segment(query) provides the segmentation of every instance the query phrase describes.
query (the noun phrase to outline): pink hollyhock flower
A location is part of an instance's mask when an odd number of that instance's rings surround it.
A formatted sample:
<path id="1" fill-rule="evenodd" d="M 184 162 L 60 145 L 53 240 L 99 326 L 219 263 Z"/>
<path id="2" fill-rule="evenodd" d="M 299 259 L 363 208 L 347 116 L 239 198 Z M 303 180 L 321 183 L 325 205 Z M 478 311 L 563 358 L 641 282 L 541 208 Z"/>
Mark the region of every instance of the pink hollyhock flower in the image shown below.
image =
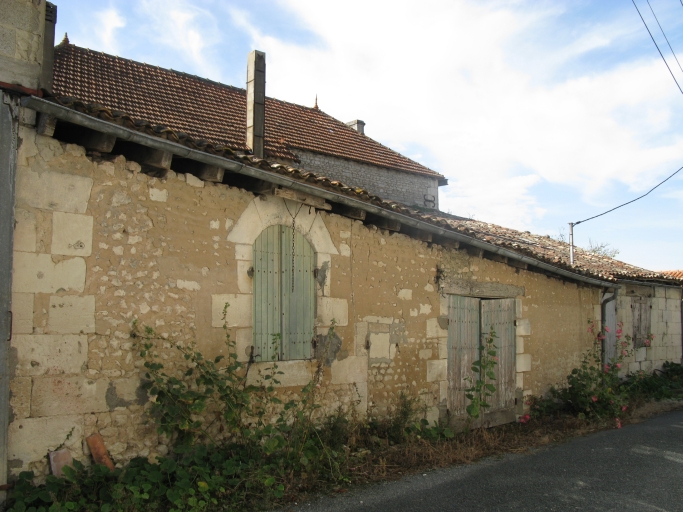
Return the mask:
<path id="1" fill-rule="evenodd" d="M 617 369 L 620 369 L 621 368 L 621 364 L 619 363 L 617 363 L 616 366 Z"/>
<path id="2" fill-rule="evenodd" d="M 604 326 L 604 328 L 605 332 L 609 333 L 610 331 L 610 330 L 608 326 Z"/>
<path id="3" fill-rule="evenodd" d="M 605 365 L 604 367 L 604 371 L 605 373 L 609 372 L 610 367 L 609 365 Z"/>
<path id="4" fill-rule="evenodd" d="M 626 411 L 628 407 L 625 405 L 624 406 L 623 405 L 621 409 L 623 413 L 625 411 Z"/>
<path id="5" fill-rule="evenodd" d="M 593 402 L 597 402 L 598 401 L 598 397 L 594 395 L 591 398 Z"/>
<path id="6" fill-rule="evenodd" d="M 645 339 L 644 344 L 646 347 L 650 347 L 650 340 L 646 340 Z"/>
<path id="7" fill-rule="evenodd" d="M 621 422 L 619 418 L 614 419 L 616 420 L 616 428 L 621 430 L 622 426 Z"/>
<path id="8" fill-rule="evenodd" d="M 602 341 L 603 339 L 604 341 L 605 337 L 603 334 L 598 334 L 597 337 L 597 339 Z"/>
<path id="9" fill-rule="evenodd" d="M 617 336 L 621 336 L 623 331 L 622 332 L 622 328 L 621 330 L 620 328 L 616 330 L 616 334 Z"/>
<path id="10" fill-rule="evenodd" d="M 499 358 L 497 356 L 493 356 L 492 359 L 497 362 L 499 361 Z"/>
<path id="11" fill-rule="evenodd" d="M 628 354 L 629 353 L 625 350 L 623 350 L 622 353 L 623 356 L 627 356 Z"/>
<path id="12" fill-rule="evenodd" d="M 519 420 L 520 423 L 525 424 L 529 422 L 530 420 L 530 415 L 528 414 L 525 415 L 520 417 Z"/>

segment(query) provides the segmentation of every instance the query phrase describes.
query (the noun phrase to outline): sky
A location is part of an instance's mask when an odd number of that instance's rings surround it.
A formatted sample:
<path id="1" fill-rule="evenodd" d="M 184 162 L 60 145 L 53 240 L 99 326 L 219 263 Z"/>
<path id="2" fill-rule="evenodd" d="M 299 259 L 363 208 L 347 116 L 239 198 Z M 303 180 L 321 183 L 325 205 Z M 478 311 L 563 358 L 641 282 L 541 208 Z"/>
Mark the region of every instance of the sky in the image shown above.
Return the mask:
<path id="1" fill-rule="evenodd" d="M 411 0 L 90 0 L 58 0 L 57 40 L 67 31 L 72 44 L 245 87 L 247 54 L 254 49 L 267 52 L 267 96 L 312 107 L 317 96 L 320 109 L 342 121 L 364 119 L 366 135 L 448 177 L 449 185 L 440 189 L 441 210 L 533 233 L 567 237 L 568 223 L 581 221 L 643 194 L 683 165 L 683 95 L 656 49 L 631 0 Z M 683 269 L 683 171 L 643 199 L 575 228 L 575 243 L 582 247 L 601 242 L 619 250 L 618 259 L 653 270 Z M 683 86 L 683 1 L 675 0 L 635 0 L 679 84 Z M 650 8 L 656 15 L 675 53 L 671 52 Z"/>

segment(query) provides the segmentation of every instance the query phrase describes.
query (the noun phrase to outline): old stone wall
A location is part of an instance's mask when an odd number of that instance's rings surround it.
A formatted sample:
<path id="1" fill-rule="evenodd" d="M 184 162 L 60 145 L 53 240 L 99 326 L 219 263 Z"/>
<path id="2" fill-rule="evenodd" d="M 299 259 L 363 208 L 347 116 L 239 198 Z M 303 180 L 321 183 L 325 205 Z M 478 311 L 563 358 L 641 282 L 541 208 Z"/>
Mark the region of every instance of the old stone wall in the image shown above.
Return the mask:
<path id="1" fill-rule="evenodd" d="M 352 186 L 360 186 L 377 195 L 410 205 L 417 205 L 438 208 L 438 180 L 432 177 L 412 173 L 393 170 L 326 155 L 298 150 L 294 150 L 300 161 L 299 167 L 346 183 Z"/>
<path id="2" fill-rule="evenodd" d="M 680 288 L 657 286 L 650 287 L 636 286 L 624 286 L 617 298 L 617 321 L 621 327 L 623 336 L 634 336 L 634 316 L 633 309 L 643 299 L 647 299 L 650 307 L 650 327 L 649 331 L 654 337 L 649 347 L 640 347 L 635 349 L 633 356 L 627 358 L 623 367 L 624 373 L 642 371 L 650 372 L 654 369 L 660 369 L 665 361 L 680 362 L 682 354 L 681 331 L 681 292 Z"/>
<path id="3" fill-rule="evenodd" d="M 585 325 L 599 314 L 598 290 L 567 283 L 387 231 L 273 196 L 260 196 L 235 188 L 172 172 L 163 180 L 141 174 L 139 165 L 119 157 L 109 161 L 95 161 L 80 147 L 37 135 L 32 127 L 22 126 L 18 164 L 14 270 L 11 404 L 13 416 L 9 431 L 9 458 L 12 473 L 27 469 L 46 474 L 46 453 L 64 444 L 77 459 L 88 460 L 83 437 L 99 431 L 117 464 L 139 455 L 151 458 L 168 453 L 168 440 L 157 435 L 144 414 L 148 398 L 140 386 L 142 360 L 130 335 L 133 322 L 154 328 L 162 339 L 155 348 L 169 371 L 185 367 L 173 345 L 193 343 L 208 357 L 227 353 L 222 313 L 227 302 L 227 332 L 236 343 L 237 357 L 246 361 L 252 341 L 252 244 L 263 229 L 274 224 L 292 225 L 292 212 L 298 211 L 294 227 L 312 244 L 316 254 L 316 324 L 319 334 L 327 334 L 334 321 L 336 341 L 325 358 L 319 399 L 324 411 L 355 407 L 358 414 L 384 415 L 402 392 L 421 399 L 428 419 L 437 420 L 447 401 L 447 330 L 441 321 L 447 313 L 447 296 L 441 294 L 443 281 L 451 278 L 524 287 L 517 299 L 517 388 L 525 393 L 541 393 L 568 373 L 590 342 Z M 281 361 L 280 393 L 294 399 L 315 373 L 317 361 Z M 251 376 L 266 363 L 255 364 Z"/>
<path id="4" fill-rule="evenodd" d="M 0 5 L 0 68 L 0 81 L 5 83 L 16 84 L 33 89 L 37 89 L 41 71 L 46 0 L 1 0 Z"/>

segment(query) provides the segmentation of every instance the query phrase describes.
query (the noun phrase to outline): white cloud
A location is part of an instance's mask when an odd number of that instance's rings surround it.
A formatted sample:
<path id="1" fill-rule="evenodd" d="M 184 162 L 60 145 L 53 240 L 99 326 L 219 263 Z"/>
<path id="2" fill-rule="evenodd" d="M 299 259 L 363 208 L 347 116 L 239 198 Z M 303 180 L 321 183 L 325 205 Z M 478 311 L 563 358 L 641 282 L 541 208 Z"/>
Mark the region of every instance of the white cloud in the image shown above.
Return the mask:
<path id="1" fill-rule="evenodd" d="M 146 21 L 142 29 L 150 34 L 155 42 L 171 48 L 185 63 L 180 69 L 192 72 L 211 79 L 220 80 L 221 75 L 219 66 L 213 57 L 212 52 L 213 48 L 221 39 L 221 34 L 217 24 L 217 18 L 208 10 L 197 6 L 195 2 L 184 0 L 142 0 L 138 6 L 139 12 Z"/>
<path id="2" fill-rule="evenodd" d="M 120 45 L 117 36 L 117 30 L 126 26 L 126 21 L 115 8 L 110 8 L 94 13 L 95 23 L 91 25 L 86 36 L 86 40 L 93 40 L 93 44 L 86 44 L 86 46 L 98 48 L 107 53 L 114 54 L 118 54 Z"/>
<path id="3" fill-rule="evenodd" d="M 531 60 L 562 66 L 572 59 L 631 37 L 632 27 L 595 26 L 562 45 L 529 44 L 528 36 L 538 23 L 549 23 L 563 12 L 559 9 L 536 8 L 525 2 L 518 11 L 513 4 L 434 0 L 384 3 L 355 0 L 333 3 L 310 0 L 282 0 L 317 38 L 317 44 L 301 46 L 262 32 L 245 14 L 233 10 L 233 19 L 245 30 L 255 47 L 268 53 L 268 95 L 311 106 L 317 93 L 320 108 L 343 121 L 359 118 L 367 121 L 366 132 L 397 149 L 418 144 L 437 170 L 448 176 L 451 186 L 442 192 L 442 208 L 461 214 L 474 212 L 481 219 L 527 229 L 546 213 L 532 194 L 531 187 L 543 181 L 576 189 L 583 199 L 596 204 L 612 182 L 621 182 L 635 191 L 644 191 L 669 171 L 683 150 L 683 136 L 669 133 L 674 101 L 680 101 L 661 62 L 654 59 L 632 62 L 598 72 L 572 74 L 572 78 L 559 81 L 541 80 L 510 61 Z M 650 143 L 664 133 L 668 142 Z"/>

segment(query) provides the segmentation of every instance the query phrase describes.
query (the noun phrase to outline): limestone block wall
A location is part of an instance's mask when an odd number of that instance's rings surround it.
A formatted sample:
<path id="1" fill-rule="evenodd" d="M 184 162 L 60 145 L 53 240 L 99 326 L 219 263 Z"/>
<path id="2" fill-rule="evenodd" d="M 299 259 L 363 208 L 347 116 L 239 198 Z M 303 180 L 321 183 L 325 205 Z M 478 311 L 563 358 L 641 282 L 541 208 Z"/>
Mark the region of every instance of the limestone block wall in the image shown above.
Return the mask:
<path id="1" fill-rule="evenodd" d="M 626 359 L 624 370 L 630 372 L 644 371 L 650 372 L 654 369 L 660 369 L 665 361 L 680 363 L 682 356 L 681 325 L 681 292 L 680 288 L 658 286 L 650 287 L 639 287 L 629 286 L 617 298 L 617 322 L 621 322 L 624 335 L 633 336 L 633 322 L 632 305 L 634 301 L 643 298 L 650 298 L 651 307 L 650 332 L 655 336 L 650 347 L 640 347 L 635 350 L 633 356 Z"/>
<path id="2" fill-rule="evenodd" d="M 83 437 L 99 431 L 117 464 L 136 456 L 154 457 L 168 453 L 168 440 L 157 435 L 145 414 L 148 398 L 140 386 L 142 361 L 130 335 L 133 322 L 154 328 L 160 337 L 155 347 L 167 370 L 181 372 L 185 364 L 173 345 L 194 343 L 208 358 L 227 353 L 222 313 L 227 301 L 227 332 L 236 343 L 238 359 L 247 360 L 252 340 L 252 244 L 263 229 L 274 224 L 292 225 L 292 213 L 298 211 L 293 227 L 309 240 L 316 253 L 316 330 L 327 335 L 334 319 L 336 338 L 323 362 L 304 360 L 282 361 L 279 393 L 294 400 L 320 367 L 322 377 L 319 398 L 323 413 L 341 406 L 360 414 L 383 415 L 392 408 L 401 392 L 421 400 L 430 421 L 444 414 L 448 391 L 447 328 L 443 324 L 448 302 L 436 277 L 443 273 L 465 279 L 523 286 L 526 292 L 517 302 L 517 386 L 526 393 L 541 393 L 568 373 L 590 342 L 584 329 L 598 303 L 598 290 L 578 286 L 393 233 L 272 196 L 262 196 L 170 171 L 164 180 L 141 174 L 139 164 L 120 158 L 93 161 L 82 148 L 36 134 L 32 127 L 21 127 L 18 160 L 14 271 L 13 275 L 12 420 L 9 431 L 9 467 L 14 474 L 27 469 L 46 474 L 46 453 L 63 445 L 70 449 L 74 458 L 87 461 Z M 253 377 L 263 362 L 252 366 Z"/>
<path id="3" fill-rule="evenodd" d="M 41 70 L 43 46 L 43 38 L 45 19 L 45 0 L 3 0 L 0 10 L 2 14 L 0 18 L 0 81 L 12 84 L 18 84 L 31 89 L 37 89 Z"/>
<path id="4" fill-rule="evenodd" d="M 410 205 L 417 205 L 438 208 L 438 179 L 417 174 L 393 170 L 317 153 L 295 150 L 296 155 L 300 160 L 299 167 L 309 170 L 346 183 L 353 186 L 360 186 L 377 195 Z"/>

